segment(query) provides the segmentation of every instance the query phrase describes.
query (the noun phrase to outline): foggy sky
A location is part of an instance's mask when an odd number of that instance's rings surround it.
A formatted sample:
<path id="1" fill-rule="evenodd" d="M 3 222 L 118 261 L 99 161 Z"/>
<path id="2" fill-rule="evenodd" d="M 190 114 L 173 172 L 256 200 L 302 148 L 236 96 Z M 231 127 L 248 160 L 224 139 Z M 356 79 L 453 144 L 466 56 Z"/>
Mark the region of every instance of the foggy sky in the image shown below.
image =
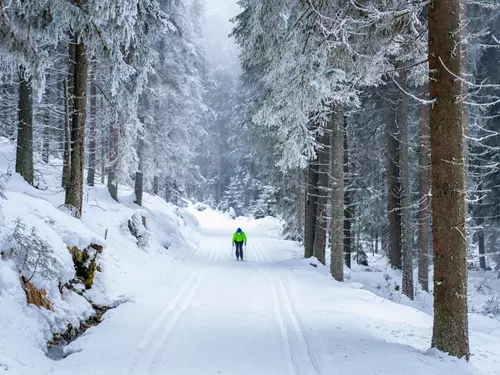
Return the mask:
<path id="1" fill-rule="evenodd" d="M 233 39 L 228 37 L 231 32 L 233 25 L 229 20 L 237 15 L 241 11 L 235 0 L 205 0 L 205 22 L 203 30 L 204 32 L 205 47 L 208 59 L 214 68 L 220 67 L 224 67 L 235 73 L 239 70 L 238 56 L 238 51 Z"/>

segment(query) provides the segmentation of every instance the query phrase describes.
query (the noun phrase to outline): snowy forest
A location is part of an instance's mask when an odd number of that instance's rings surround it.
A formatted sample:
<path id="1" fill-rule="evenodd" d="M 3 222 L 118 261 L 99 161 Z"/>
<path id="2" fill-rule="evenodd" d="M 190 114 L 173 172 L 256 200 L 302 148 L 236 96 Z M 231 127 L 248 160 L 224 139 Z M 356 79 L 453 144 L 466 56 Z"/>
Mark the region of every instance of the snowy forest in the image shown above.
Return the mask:
<path id="1" fill-rule="evenodd" d="M 392 269 L 401 270 L 401 292 L 412 301 L 417 293 L 433 291 L 434 306 L 432 346 L 459 358 L 470 359 L 466 275 L 471 271 L 500 272 L 500 6 L 496 0 L 235 0 L 239 8 L 228 33 L 217 37 L 232 40 L 239 59 L 235 65 L 223 55 L 213 58 L 203 26 L 211 7 L 202 0 L 0 0 L 0 140 L 16 146 L 15 170 L 0 171 L 0 195 L 5 203 L 7 183 L 17 174 L 37 190 L 47 191 L 47 170 L 58 169 L 58 189 L 65 194 L 60 210 L 79 220 L 85 218 L 84 204 L 91 204 L 87 189 L 105 185 L 111 198 L 120 202 L 119 192 L 126 187 L 134 190 L 134 203 L 141 207 L 146 193 L 183 208 L 191 201 L 235 218 L 243 216 L 256 219 L 272 216 L 282 220 L 285 239 L 302 243 L 304 256 L 327 266 L 333 279 L 342 282 L 351 265 L 369 266 L 370 255 L 382 254 Z M 500 298 L 495 300 L 500 316 Z"/>

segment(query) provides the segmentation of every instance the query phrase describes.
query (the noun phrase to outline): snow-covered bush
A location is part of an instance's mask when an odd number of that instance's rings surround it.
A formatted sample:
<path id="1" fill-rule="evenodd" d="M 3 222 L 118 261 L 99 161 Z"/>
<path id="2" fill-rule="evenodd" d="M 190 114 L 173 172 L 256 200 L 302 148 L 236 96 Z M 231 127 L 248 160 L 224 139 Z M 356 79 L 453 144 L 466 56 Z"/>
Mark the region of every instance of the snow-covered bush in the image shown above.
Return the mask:
<path id="1" fill-rule="evenodd" d="M 195 204 L 194 207 L 196 210 L 201 212 L 205 211 L 208 207 L 206 204 L 198 202 L 198 203 Z"/>
<path id="2" fill-rule="evenodd" d="M 254 218 L 258 219 L 263 218 L 267 216 L 277 216 L 277 213 L 278 189 L 272 186 L 265 186 L 262 191 L 259 195 L 258 199 L 254 202 L 251 208 L 252 213 Z"/>
<path id="3" fill-rule="evenodd" d="M 499 297 L 498 295 L 493 297 L 486 301 L 485 305 L 483 307 L 482 313 L 487 316 L 498 318 L 500 318 L 500 295 Z"/>
<path id="4" fill-rule="evenodd" d="M 137 238 L 137 245 L 142 248 L 149 247 L 149 234 L 146 228 L 143 223 L 143 218 L 137 211 L 128 221 L 128 227 L 132 235 Z"/>
<path id="5" fill-rule="evenodd" d="M 236 217 L 236 213 L 233 207 L 228 207 L 230 208 L 226 211 L 226 215 L 233 219 L 237 218 Z"/>
<path id="6" fill-rule="evenodd" d="M 395 293 L 399 293 L 400 289 L 400 287 L 389 274 L 385 274 L 384 276 L 385 284 L 380 284 L 380 282 L 377 286 L 377 289 L 383 291 L 385 295 L 387 295 L 389 299 L 393 299 L 392 298 Z"/>
<path id="7" fill-rule="evenodd" d="M 232 177 L 229 185 L 224 194 L 223 198 L 220 203 L 219 208 L 224 212 L 230 211 L 231 208 L 234 211 L 236 216 L 242 216 L 244 209 L 244 198 L 243 194 L 244 188 L 239 178 L 237 177 Z"/>
<path id="8" fill-rule="evenodd" d="M 49 243 L 41 237 L 35 227 L 29 228 L 19 219 L 15 221 L 15 226 L 12 233 L 7 238 L 4 247 L 6 249 L 2 251 L 3 257 L 8 258 L 13 260 L 21 276 L 25 277 L 29 282 L 37 271 L 41 276 L 47 279 L 57 279 L 63 266 L 56 257 L 53 249 Z"/>
<path id="9" fill-rule="evenodd" d="M 354 260 L 359 264 L 367 267 L 369 266 L 368 261 L 368 257 L 365 251 L 360 249 L 361 250 L 356 251 L 354 255 Z"/>

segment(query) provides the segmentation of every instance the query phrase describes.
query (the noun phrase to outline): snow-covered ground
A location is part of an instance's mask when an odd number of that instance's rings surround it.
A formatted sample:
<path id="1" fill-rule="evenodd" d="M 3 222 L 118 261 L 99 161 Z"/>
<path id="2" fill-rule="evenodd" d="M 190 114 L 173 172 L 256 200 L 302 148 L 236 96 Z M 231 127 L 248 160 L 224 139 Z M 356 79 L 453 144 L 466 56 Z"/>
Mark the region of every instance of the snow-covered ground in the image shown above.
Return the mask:
<path id="1" fill-rule="evenodd" d="M 214 210 L 179 209 L 154 196 L 146 195 L 144 209 L 134 205 L 131 190 L 121 189 L 120 203 L 113 202 L 102 185 L 87 190 L 83 221 L 76 220 L 57 208 L 63 201 L 58 172 L 46 170 L 43 191 L 32 188 L 15 175 L 11 178 L 1 210 L 2 236 L 9 232 L 13 221 L 19 216 L 51 243 L 65 270 L 61 277 L 72 278 L 71 260 L 65 248 L 75 245 L 82 247 L 92 243 L 105 245 L 94 287 L 85 294 L 95 302 L 106 304 L 124 302 L 105 314 L 102 323 L 90 329 L 66 348 L 67 357 L 58 361 L 51 360 L 44 354 L 45 344 L 53 332 L 92 314 L 88 301 L 71 291 L 61 297 L 56 282 L 38 280 L 37 286 L 46 288 L 55 308 L 54 312 L 28 305 L 11 261 L 0 261 L 0 374 L 17 375 L 69 375 L 112 374 L 147 375 L 226 374 L 369 375 L 373 374 L 486 375 L 500 374 L 500 321 L 471 313 L 471 349 L 473 356 L 469 363 L 429 349 L 432 331 L 432 303 L 422 305 L 422 292 L 414 303 L 394 296 L 401 303 L 391 302 L 389 292 L 385 293 L 383 261 L 371 258 L 373 268 L 379 267 L 382 272 L 368 272 L 356 267 L 345 283 L 334 282 L 322 266 L 315 268 L 302 258 L 302 251 L 298 244 L 281 239 L 281 224 L 274 218 L 251 220 L 244 218 L 233 219 Z M 125 224 L 137 212 L 146 217 L 150 245 L 139 247 Z M 231 234 L 239 226 L 247 233 L 246 262 L 238 262 L 232 257 Z M 0 172 L 6 169 L 12 149 L 0 145 Z"/>

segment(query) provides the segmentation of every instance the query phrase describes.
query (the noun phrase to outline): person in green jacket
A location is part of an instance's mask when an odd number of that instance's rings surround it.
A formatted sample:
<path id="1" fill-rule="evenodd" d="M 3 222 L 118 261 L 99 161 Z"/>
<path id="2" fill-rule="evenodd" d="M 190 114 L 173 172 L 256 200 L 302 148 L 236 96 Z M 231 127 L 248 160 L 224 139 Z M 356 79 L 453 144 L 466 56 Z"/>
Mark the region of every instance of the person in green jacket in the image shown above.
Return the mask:
<path id="1" fill-rule="evenodd" d="M 243 243 L 246 247 L 247 241 L 247 239 L 245 233 L 240 229 L 242 228 L 238 228 L 234 234 L 232 238 L 232 244 L 233 248 L 236 244 L 236 257 L 238 261 L 240 259 L 243 260 Z"/>

